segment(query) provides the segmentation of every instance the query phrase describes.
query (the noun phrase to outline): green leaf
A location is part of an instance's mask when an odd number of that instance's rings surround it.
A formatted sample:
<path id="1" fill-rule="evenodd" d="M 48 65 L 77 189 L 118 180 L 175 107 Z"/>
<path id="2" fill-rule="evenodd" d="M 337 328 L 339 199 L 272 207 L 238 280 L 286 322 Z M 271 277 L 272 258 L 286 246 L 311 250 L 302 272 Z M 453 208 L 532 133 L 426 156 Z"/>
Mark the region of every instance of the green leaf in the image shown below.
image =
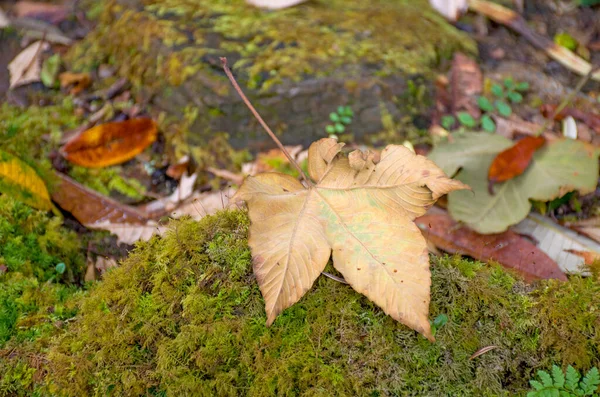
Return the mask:
<path id="1" fill-rule="evenodd" d="M 491 112 L 494 110 L 494 106 L 492 104 L 486 97 L 480 96 L 477 99 L 477 103 L 480 109 L 484 111 L 485 112 Z"/>
<path id="2" fill-rule="evenodd" d="M 339 122 L 340 118 L 340 117 L 337 113 L 331 112 L 329 116 L 330 120 L 335 123 Z"/>
<path id="3" fill-rule="evenodd" d="M 523 99 L 523 97 L 520 93 L 513 91 L 512 91 L 508 93 L 507 96 L 510 101 L 514 103 L 521 103 Z"/>
<path id="4" fill-rule="evenodd" d="M 525 91 L 529 89 L 529 83 L 527 82 L 520 82 L 516 84 L 515 89 L 515 90 L 520 91 Z"/>
<path id="5" fill-rule="evenodd" d="M 593 395 L 596 390 L 600 384 L 600 375 L 598 369 L 594 367 L 590 369 L 581 382 L 581 386 L 586 396 L 587 395 Z"/>
<path id="6" fill-rule="evenodd" d="M 347 116 L 342 116 L 340 120 L 341 120 L 342 123 L 347 125 L 352 123 L 352 118 L 351 118 Z"/>
<path id="7" fill-rule="evenodd" d="M 553 383 L 551 375 L 547 372 L 541 370 L 537 372 L 538 377 L 541 379 L 544 386 L 545 387 L 549 387 L 553 386 Z"/>
<path id="8" fill-rule="evenodd" d="M 500 184 L 496 184 L 495 195 L 489 195 L 487 176 L 490 165 L 497 154 L 513 145 L 512 141 L 498 134 L 466 133 L 454 135 L 452 142 L 444 142 L 435 147 L 428 157 L 438 165 L 448 175 L 456 174 L 456 179 L 471 186 L 472 191 L 461 191 L 453 192 L 448 195 L 450 215 L 456 220 L 463 222 L 480 233 L 497 233 L 505 231 L 509 226 L 518 223 L 526 217 L 531 207 L 530 199 L 545 201 L 553 200 L 569 190 L 577 190 L 584 194 L 595 191 L 598 172 L 597 152 L 582 142 L 574 140 L 558 140 L 547 143 L 535 153 L 530 165 L 522 175 Z"/>
<path id="9" fill-rule="evenodd" d="M 494 84 L 491 86 L 491 90 L 492 94 L 498 97 L 502 97 L 504 96 L 504 92 L 502 86 L 498 84 Z"/>
<path id="10" fill-rule="evenodd" d="M 334 126 L 332 125 L 327 125 L 326 128 L 326 132 L 330 134 L 334 134 L 336 131 Z"/>
<path id="11" fill-rule="evenodd" d="M 492 118 L 488 115 L 487 114 L 483 115 L 480 121 L 481 121 L 481 127 L 486 131 L 490 132 L 494 132 L 496 129 L 496 125 Z"/>
<path id="12" fill-rule="evenodd" d="M 462 125 L 466 127 L 473 128 L 477 125 L 475 120 L 469 113 L 465 112 L 458 112 L 456 115 L 459 121 Z"/>
<path id="13" fill-rule="evenodd" d="M 344 125 L 340 123 L 336 123 L 335 126 L 335 132 L 339 133 L 343 133 L 345 130 L 345 129 Z"/>
<path id="14" fill-rule="evenodd" d="M 446 129 L 446 130 L 450 130 L 454 125 L 456 121 L 456 119 L 451 115 L 446 115 L 441 118 L 441 123 L 442 127 Z"/>
<path id="15" fill-rule="evenodd" d="M 556 365 L 552 365 L 552 374 L 554 381 L 554 383 L 553 383 L 555 387 L 561 388 L 564 386 L 565 380 L 564 374 L 561 368 Z"/>
<path id="16" fill-rule="evenodd" d="M 514 80 L 511 78 L 505 78 L 503 82 L 505 87 L 510 90 L 512 90 L 515 86 Z"/>
<path id="17" fill-rule="evenodd" d="M 566 374 L 566 380 L 565 385 L 566 389 L 570 390 L 571 391 L 575 391 L 578 387 L 580 376 L 579 372 L 571 366 L 570 365 L 567 367 Z"/>
<path id="18" fill-rule="evenodd" d="M 512 113 L 512 110 L 510 106 L 506 102 L 499 100 L 498 100 L 494 102 L 497 110 L 498 110 L 499 114 L 505 117 L 509 117 Z"/>
<path id="19" fill-rule="evenodd" d="M 54 54 L 44 61 L 40 73 L 40 78 L 43 84 L 47 87 L 51 88 L 57 85 L 57 79 L 58 73 L 60 69 L 61 63 L 61 59 L 59 54 Z"/>
<path id="20" fill-rule="evenodd" d="M 529 382 L 532 387 L 536 390 L 538 391 L 543 389 L 545 387 L 538 381 L 534 380 L 530 380 Z"/>
<path id="21" fill-rule="evenodd" d="M 343 110 L 343 114 L 346 116 L 351 117 L 353 117 L 354 114 L 350 106 L 345 106 Z"/>
<path id="22" fill-rule="evenodd" d="M 537 397 L 538 395 L 537 391 L 531 391 L 527 393 L 526 397 Z"/>
<path id="23" fill-rule="evenodd" d="M 56 265 L 55 269 L 57 273 L 62 274 L 65 272 L 66 268 L 66 267 L 65 263 L 61 262 Z"/>

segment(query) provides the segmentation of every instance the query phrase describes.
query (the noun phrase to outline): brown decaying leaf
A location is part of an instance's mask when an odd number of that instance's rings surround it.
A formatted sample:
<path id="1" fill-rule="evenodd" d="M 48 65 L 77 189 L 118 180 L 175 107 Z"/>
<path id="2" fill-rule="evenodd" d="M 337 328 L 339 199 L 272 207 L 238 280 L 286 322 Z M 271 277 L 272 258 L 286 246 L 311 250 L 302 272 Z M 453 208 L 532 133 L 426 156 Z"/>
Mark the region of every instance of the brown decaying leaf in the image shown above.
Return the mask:
<path id="1" fill-rule="evenodd" d="M 577 232 L 590 238 L 595 241 L 600 243 L 600 217 L 595 217 L 587 219 L 581 220 L 574 222 L 569 222 L 565 223 L 565 226 L 569 227 Z"/>
<path id="2" fill-rule="evenodd" d="M 564 119 L 569 116 L 573 117 L 575 119 L 579 120 L 594 130 L 595 132 L 600 134 L 600 114 L 590 113 L 592 112 L 587 112 L 574 108 L 570 107 L 566 107 L 553 117 L 555 120 L 560 121 Z M 541 113 L 546 117 L 552 116 L 557 108 L 557 105 L 549 104 L 545 104 L 540 107 Z"/>
<path id="3" fill-rule="evenodd" d="M 142 118 L 118 122 L 114 122 L 98 125 L 82 133 L 64 145 L 62 149 L 63 156 L 71 162 L 86 167 L 99 168 L 122 163 L 133 158 L 156 140 L 157 134 L 157 125 L 151 119 Z"/>
<path id="4" fill-rule="evenodd" d="M 456 53 L 453 60 L 452 65 L 450 82 L 451 90 L 451 100 L 452 114 L 462 110 L 466 111 L 475 118 L 479 118 L 481 112 L 476 101 L 477 96 L 481 94 L 483 89 L 483 75 L 476 61 L 461 53 Z"/>
<path id="5" fill-rule="evenodd" d="M 68 15 L 67 9 L 64 5 L 29 1 L 18 1 L 13 7 L 13 11 L 19 19 L 23 17 L 45 21 L 54 25 L 58 24 L 66 19 Z"/>
<path id="6" fill-rule="evenodd" d="M 76 95 L 91 85 L 92 81 L 90 75 L 87 73 L 78 73 L 64 72 L 59 75 L 60 85 L 63 88 L 67 87 L 71 87 L 69 92 L 73 95 Z"/>
<path id="7" fill-rule="evenodd" d="M 581 75 L 585 76 L 592 70 L 592 66 L 585 60 L 566 48 L 555 43 L 550 39 L 535 32 L 530 28 L 525 19 L 515 12 L 503 6 L 488 1 L 480 0 L 470 0 L 469 7 L 472 11 L 482 14 L 496 22 L 504 25 L 519 33 L 535 46 L 543 50 L 552 58 L 567 68 Z M 600 69 L 592 74 L 591 78 L 600 82 Z"/>
<path id="8" fill-rule="evenodd" d="M 499 153 L 495 158 L 491 164 L 488 173 L 489 188 L 490 194 L 493 194 L 493 183 L 504 182 L 522 174 L 528 167 L 536 150 L 540 148 L 546 141 L 544 137 L 527 136 L 517 142 L 511 147 Z"/>
<path id="9" fill-rule="evenodd" d="M 298 301 L 311 287 L 314 281 L 324 269 L 332 253 L 334 266 L 355 290 L 367 296 L 393 318 L 434 340 L 428 319 L 430 279 L 429 262 L 425 240 L 412 220 L 421 215 L 442 195 L 454 190 L 468 188 L 464 184 L 450 179 L 432 162 L 424 157 L 416 155 L 403 146 L 390 145 L 382 152 L 380 162 L 374 163 L 374 153 L 355 151 L 346 156 L 341 153 L 342 144 L 333 139 L 325 138 L 312 144 L 308 153 L 308 171 L 315 183 L 307 188 L 292 176 L 276 173 L 264 173 L 246 179 L 231 201 L 246 201 L 251 221 L 249 244 L 252 251 L 254 272 L 265 301 L 268 326 L 272 323 L 280 312 Z"/>
<path id="10" fill-rule="evenodd" d="M 69 212 L 80 222 L 85 225 L 103 222 L 138 224 L 145 224 L 149 219 L 144 213 L 100 194 L 78 183 L 69 177 L 60 173 L 55 174 L 62 182 L 52 191 L 52 199 L 63 209 Z"/>
<path id="11" fill-rule="evenodd" d="M 484 262 L 495 261 L 507 268 L 515 271 L 529 281 L 553 278 L 566 281 L 566 276 L 555 262 L 528 240 L 511 231 L 496 234 L 482 235 L 465 226 L 461 226 L 446 213 L 440 211 L 434 214 L 429 214 L 419 217 L 415 221 L 421 230 L 425 238 L 444 251 L 455 254 L 467 255 Z"/>

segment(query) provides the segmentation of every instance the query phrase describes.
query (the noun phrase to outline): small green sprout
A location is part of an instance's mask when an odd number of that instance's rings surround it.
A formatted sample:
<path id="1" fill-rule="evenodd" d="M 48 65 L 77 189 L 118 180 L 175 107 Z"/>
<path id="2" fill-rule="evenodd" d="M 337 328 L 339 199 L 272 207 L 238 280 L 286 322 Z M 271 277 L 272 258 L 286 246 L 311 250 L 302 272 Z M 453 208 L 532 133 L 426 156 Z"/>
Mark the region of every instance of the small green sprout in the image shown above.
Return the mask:
<path id="1" fill-rule="evenodd" d="M 339 106 L 335 112 L 330 113 L 329 117 L 332 123 L 326 126 L 326 132 L 329 134 L 340 134 L 344 132 L 346 127 L 347 126 L 352 123 L 354 114 L 352 110 L 349 106 Z"/>
<path id="2" fill-rule="evenodd" d="M 503 80 L 503 84 L 493 84 L 490 90 L 494 99 L 492 100 L 484 96 L 477 97 L 477 104 L 482 112 L 482 116 L 478 120 L 473 117 L 467 112 L 458 112 L 455 116 L 449 115 L 441 117 L 441 126 L 448 130 L 452 129 L 455 125 L 457 120 L 461 127 L 472 129 L 479 126 L 484 130 L 488 132 L 494 132 L 496 129 L 496 125 L 492 117 L 493 113 L 505 117 L 509 117 L 512 113 L 511 104 L 521 103 L 523 100 L 522 92 L 527 91 L 530 85 L 526 82 L 515 82 L 510 78 Z"/>
<path id="3" fill-rule="evenodd" d="M 439 314 L 433 321 L 431 325 L 432 334 L 435 336 L 436 332 L 448 322 L 448 316 L 445 314 Z"/>
<path id="4" fill-rule="evenodd" d="M 596 367 L 591 368 L 582 379 L 578 371 L 569 365 L 565 374 L 559 366 L 553 364 L 551 373 L 541 370 L 537 372 L 538 380 L 533 379 L 529 381 L 534 390 L 528 393 L 526 397 L 534 397 L 555 396 L 566 397 L 589 396 L 599 396 L 596 392 L 600 383 L 600 374 Z"/>

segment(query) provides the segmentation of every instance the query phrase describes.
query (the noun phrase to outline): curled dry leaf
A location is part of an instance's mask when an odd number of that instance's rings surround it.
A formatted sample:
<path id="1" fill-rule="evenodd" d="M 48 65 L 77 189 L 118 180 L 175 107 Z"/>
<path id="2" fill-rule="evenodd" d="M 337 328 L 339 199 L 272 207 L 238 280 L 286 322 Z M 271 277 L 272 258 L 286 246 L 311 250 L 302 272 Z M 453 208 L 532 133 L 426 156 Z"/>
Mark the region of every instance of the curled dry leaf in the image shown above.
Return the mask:
<path id="1" fill-rule="evenodd" d="M 73 95 L 76 95 L 91 85 L 92 81 L 90 75 L 87 73 L 78 73 L 64 72 L 59 75 L 60 84 L 61 88 L 71 87 L 69 92 Z"/>
<path id="2" fill-rule="evenodd" d="M 497 234 L 483 235 L 478 233 L 466 226 L 457 224 L 444 210 L 436 210 L 418 218 L 415 221 L 426 239 L 442 250 L 454 254 L 467 255 L 484 262 L 495 261 L 506 268 L 511 269 L 521 275 L 527 281 L 553 278 L 566 281 L 566 277 L 556 262 L 532 243 L 514 232 L 508 231 Z"/>
<path id="3" fill-rule="evenodd" d="M 500 182 L 505 182 L 524 173 L 531 162 L 534 154 L 545 142 L 545 138 L 538 136 L 527 136 L 517 142 L 511 147 L 501 152 L 495 157 L 490 166 L 488 172 L 488 191 L 493 195 L 493 184 Z"/>
<path id="4" fill-rule="evenodd" d="M 49 44 L 44 41 L 36 41 L 26 48 L 14 58 L 8 66 L 8 68 L 10 75 L 10 89 L 23 85 L 40 81 L 41 65 L 41 53 L 49 48 Z"/>
<path id="5" fill-rule="evenodd" d="M 482 348 L 478 350 L 469 357 L 469 360 L 473 360 L 473 359 L 482 355 L 499 347 L 500 346 L 492 345 L 491 346 L 487 346 Z"/>
<path id="6" fill-rule="evenodd" d="M 63 156 L 71 162 L 85 167 L 98 168 L 122 163 L 131 159 L 141 152 L 156 140 L 157 134 L 157 125 L 150 119 L 141 118 L 117 122 L 113 122 L 99 125 L 85 131 L 64 145 L 62 149 Z"/>
<path id="7" fill-rule="evenodd" d="M 6 152 L 0 150 L 0 192 L 14 197 L 18 200 L 38 209 L 45 210 L 49 210 L 53 208 L 48 191 L 44 182 L 38 175 L 35 170 L 18 158 Z"/>
<path id="8" fill-rule="evenodd" d="M 442 195 L 454 190 L 468 188 L 463 183 L 449 179 L 434 163 L 402 146 L 390 145 L 382 152 L 380 161 L 375 164 L 373 152 L 354 151 L 346 157 L 341 152 L 342 145 L 333 139 L 325 138 L 311 144 L 308 155 L 309 176 L 316 182 L 307 188 L 296 179 L 288 175 L 277 173 L 264 173 L 246 179 L 231 201 L 246 201 L 251 221 L 249 244 L 252 250 L 254 272 L 265 301 L 268 326 L 281 311 L 297 302 L 310 288 L 315 280 L 324 269 L 332 253 L 334 266 L 354 289 L 368 297 L 393 318 L 433 340 L 428 317 L 430 280 L 429 261 L 425 240 L 412 220 L 421 215 Z"/>

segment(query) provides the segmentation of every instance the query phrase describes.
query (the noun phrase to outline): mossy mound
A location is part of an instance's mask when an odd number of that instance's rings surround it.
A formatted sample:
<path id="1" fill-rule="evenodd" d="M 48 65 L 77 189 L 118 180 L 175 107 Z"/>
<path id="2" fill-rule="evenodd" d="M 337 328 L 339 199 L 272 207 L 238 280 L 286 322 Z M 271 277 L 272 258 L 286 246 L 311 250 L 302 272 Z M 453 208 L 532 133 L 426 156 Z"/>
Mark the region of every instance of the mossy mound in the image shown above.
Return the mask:
<path id="1" fill-rule="evenodd" d="M 450 321 L 436 332 L 437 343 L 432 343 L 393 320 L 348 286 L 322 276 L 301 301 L 283 313 L 270 328 L 266 328 L 263 301 L 251 271 L 251 257 L 246 241 L 248 222 L 245 212 L 229 211 L 195 222 L 188 220 L 175 221 L 168 236 L 140 244 L 122 266 L 113 270 L 81 301 L 78 319 L 43 352 L 45 377 L 32 388 L 42 395 L 80 396 L 84 395 L 227 396 L 250 395 L 454 395 L 513 395 L 525 391 L 535 370 L 555 364 L 572 364 L 583 371 L 599 363 L 600 285 L 593 279 L 572 278 L 569 283 L 543 282 L 534 290 L 500 268 L 451 257 L 434 259 L 431 316 L 446 314 Z M 469 357 L 481 348 L 495 344 L 497 348 L 470 361 Z"/>

